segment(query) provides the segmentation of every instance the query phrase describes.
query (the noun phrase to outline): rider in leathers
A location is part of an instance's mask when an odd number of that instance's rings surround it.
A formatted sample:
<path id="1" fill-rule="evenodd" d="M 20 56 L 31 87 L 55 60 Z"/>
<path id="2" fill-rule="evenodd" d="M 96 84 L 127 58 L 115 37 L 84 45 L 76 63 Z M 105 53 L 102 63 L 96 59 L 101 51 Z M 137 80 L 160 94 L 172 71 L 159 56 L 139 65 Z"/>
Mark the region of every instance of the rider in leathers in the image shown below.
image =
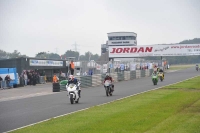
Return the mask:
<path id="1" fill-rule="evenodd" d="M 70 75 L 68 81 L 67 86 L 70 86 L 68 85 L 72 83 L 75 84 L 77 85 L 77 87 L 79 97 L 81 97 L 81 90 L 79 85 L 78 87 L 77 83 L 78 85 L 78 79 L 74 78 L 74 76 L 72 75 Z"/>
<path id="2" fill-rule="evenodd" d="M 159 73 L 160 71 L 163 75 L 164 78 L 164 71 L 161 69 L 159 69 Z"/>
<path id="3" fill-rule="evenodd" d="M 109 76 L 106 72 L 106 77 L 104 79 L 104 84 L 106 80 L 110 80 L 112 85 L 112 89 L 114 92 L 114 89 L 113 80 L 111 76 Z"/>

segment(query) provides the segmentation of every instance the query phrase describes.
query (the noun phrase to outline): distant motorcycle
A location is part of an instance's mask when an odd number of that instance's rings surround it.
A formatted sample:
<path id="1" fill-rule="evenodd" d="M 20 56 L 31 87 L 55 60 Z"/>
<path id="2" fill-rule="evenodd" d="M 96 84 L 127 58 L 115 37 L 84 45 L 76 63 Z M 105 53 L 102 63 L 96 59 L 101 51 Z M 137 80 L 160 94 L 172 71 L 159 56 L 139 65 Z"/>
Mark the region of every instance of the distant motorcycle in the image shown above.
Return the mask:
<path id="1" fill-rule="evenodd" d="M 162 81 L 164 80 L 164 76 L 163 72 L 159 72 L 158 75 L 158 76 L 161 82 Z"/>
<path id="2" fill-rule="evenodd" d="M 69 84 L 68 86 L 66 85 L 67 90 L 68 94 L 71 104 L 75 103 L 73 102 L 78 103 L 80 98 L 78 94 L 78 89 L 77 89 L 80 85 L 80 81 L 77 85 L 75 84 Z"/>
<path id="3" fill-rule="evenodd" d="M 157 85 L 158 81 L 158 75 L 154 73 L 152 75 L 152 81 L 154 85 Z"/>
<path id="4" fill-rule="evenodd" d="M 196 71 L 200 70 L 198 69 L 200 68 L 196 66 Z"/>
<path id="5" fill-rule="evenodd" d="M 106 80 L 104 84 L 105 89 L 107 97 L 108 96 L 112 96 L 113 91 L 111 81 L 110 80 Z"/>

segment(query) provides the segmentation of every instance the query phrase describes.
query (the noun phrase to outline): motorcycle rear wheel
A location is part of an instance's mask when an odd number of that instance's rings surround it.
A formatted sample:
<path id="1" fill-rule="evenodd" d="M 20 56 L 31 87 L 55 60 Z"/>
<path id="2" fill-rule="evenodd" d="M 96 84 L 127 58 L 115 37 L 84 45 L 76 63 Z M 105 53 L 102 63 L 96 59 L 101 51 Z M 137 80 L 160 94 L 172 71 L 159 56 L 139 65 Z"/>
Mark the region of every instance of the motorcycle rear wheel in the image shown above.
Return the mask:
<path id="1" fill-rule="evenodd" d="M 75 100 L 75 103 L 78 103 L 79 101 L 79 97 L 76 102 Z"/>

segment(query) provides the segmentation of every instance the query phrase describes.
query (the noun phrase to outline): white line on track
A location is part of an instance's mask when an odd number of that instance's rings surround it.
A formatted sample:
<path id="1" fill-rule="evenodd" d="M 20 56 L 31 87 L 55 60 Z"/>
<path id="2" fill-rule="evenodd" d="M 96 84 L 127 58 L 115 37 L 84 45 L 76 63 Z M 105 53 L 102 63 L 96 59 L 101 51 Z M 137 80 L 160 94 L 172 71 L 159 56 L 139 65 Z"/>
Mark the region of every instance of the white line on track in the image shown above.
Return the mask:
<path id="1" fill-rule="evenodd" d="M 111 103 L 115 101 L 121 100 L 127 98 L 137 95 L 151 91 L 155 90 L 168 86 L 183 82 L 184 81 L 186 81 L 193 78 L 197 77 L 199 76 L 195 76 L 190 78 L 174 83 L 170 84 L 156 88 L 146 91 L 145 91 L 138 93 L 128 96 L 114 100 L 109 102 L 97 105 L 94 105 L 96 106 L 100 106 Z M 38 122 L 31 124 L 18 128 L 5 132 L 4 133 L 12 132 L 13 131 L 28 127 L 41 123 L 52 119 L 52 118 L 51 118 Z M 91 107 L 75 111 L 65 114 L 54 117 L 53 118 L 57 118 L 68 115 L 76 113 L 82 111 L 87 110 L 93 107 L 95 106 L 92 106 Z"/>
<path id="2" fill-rule="evenodd" d="M 6 98 L 2 98 L 1 97 L 0 102 L 7 101 L 20 99 L 33 97 L 46 95 L 55 94 L 51 92 L 42 92 L 40 93 L 30 94 L 28 95 L 18 96 Z"/>

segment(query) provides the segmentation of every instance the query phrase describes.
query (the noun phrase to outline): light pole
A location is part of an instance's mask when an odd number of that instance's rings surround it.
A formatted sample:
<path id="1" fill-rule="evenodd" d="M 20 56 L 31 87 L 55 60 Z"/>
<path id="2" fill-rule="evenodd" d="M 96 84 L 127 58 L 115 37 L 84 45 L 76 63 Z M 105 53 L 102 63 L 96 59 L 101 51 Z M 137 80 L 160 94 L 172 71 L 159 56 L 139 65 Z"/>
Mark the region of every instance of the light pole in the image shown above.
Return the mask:
<path id="1" fill-rule="evenodd" d="M 48 52 L 48 60 L 49 58 L 49 50 Z"/>

